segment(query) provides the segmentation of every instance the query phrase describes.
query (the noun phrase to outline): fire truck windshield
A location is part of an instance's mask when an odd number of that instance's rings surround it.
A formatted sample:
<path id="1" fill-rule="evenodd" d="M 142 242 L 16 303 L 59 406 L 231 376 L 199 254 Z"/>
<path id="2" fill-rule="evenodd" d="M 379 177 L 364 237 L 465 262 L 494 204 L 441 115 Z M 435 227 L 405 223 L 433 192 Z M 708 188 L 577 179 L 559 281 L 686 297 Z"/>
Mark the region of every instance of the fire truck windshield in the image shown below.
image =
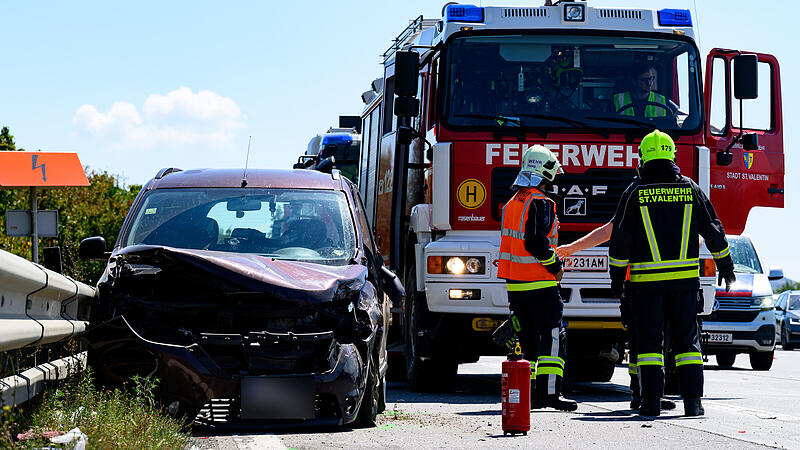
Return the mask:
<path id="1" fill-rule="evenodd" d="M 452 38 L 446 51 L 446 67 L 443 74 L 446 81 L 446 93 L 443 108 L 445 125 L 455 130 L 515 127 L 565 130 L 579 133 L 586 129 L 621 130 L 655 127 L 680 134 L 696 132 L 701 122 L 700 75 L 696 50 L 689 40 L 590 35 L 582 36 L 506 35 L 473 35 Z"/>

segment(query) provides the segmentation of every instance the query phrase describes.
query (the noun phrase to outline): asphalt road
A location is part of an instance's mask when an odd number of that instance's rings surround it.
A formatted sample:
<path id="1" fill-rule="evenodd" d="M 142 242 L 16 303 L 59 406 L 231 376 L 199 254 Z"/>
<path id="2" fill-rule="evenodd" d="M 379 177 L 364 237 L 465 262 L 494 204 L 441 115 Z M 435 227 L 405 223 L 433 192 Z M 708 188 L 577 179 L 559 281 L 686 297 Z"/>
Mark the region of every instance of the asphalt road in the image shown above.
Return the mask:
<path id="1" fill-rule="evenodd" d="M 683 418 L 681 401 L 676 396 L 677 410 L 664 412 L 659 419 L 652 421 L 641 420 L 628 409 L 629 396 L 627 368 L 618 366 L 611 383 L 577 383 L 569 396 L 579 401 L 579 409 L 572 414 L 550 410 L 538 410 L 531 413 L 532 431 L 526 436 L 502 436 L 499 395 L 501 358 L 482 358 L 478 363 L 461 365 L 455 391 L 451 394 L 422 394 L 409 391 L 404 383 L 392 383 L 388 393 L 387 410 L 379 419 L 379 426 L 369 429 L 325 429 L 269 434 L 205 435 L 199 432 L 192 443 L 198 449 L 279 448 L 311 449 L 328 448 L 442 448 L 527 447 L 582 448 L 589 446 L 603 448 L 682 448 L 691 447 L 718 448 L 725 447 L 748 448 L 767 447 L 792 448 L 800 446 L 800 351 L 786 352 L 778 348 L 772 369 L 766 373 L 750 370 L 748 355 L 739 355 L 733 369 L 722 370 L 717 367 L 713 355 L 705 367 L 705 418 Z"/>

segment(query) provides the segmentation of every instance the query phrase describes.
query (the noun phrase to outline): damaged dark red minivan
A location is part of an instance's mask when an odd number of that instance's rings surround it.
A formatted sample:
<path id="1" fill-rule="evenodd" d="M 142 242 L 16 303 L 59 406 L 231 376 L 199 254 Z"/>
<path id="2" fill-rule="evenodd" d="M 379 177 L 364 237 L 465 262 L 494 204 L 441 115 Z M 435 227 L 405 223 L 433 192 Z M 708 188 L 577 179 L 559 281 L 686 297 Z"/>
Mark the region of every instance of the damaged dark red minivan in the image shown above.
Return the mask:
<path id="1" fill-rule="evenodd" d="M 135 375 L 159 378 L 158 397 L 171 414 L 205 424 L 283 425 L 302 424 L 351 424 L 372 425 L 385 404 L 386 347 L 389 307 L 404 293 L 398 280 L 385 266 L 375 244 L 355 185 L 335 171 L 331 174 L 305 170 L 249 170 L 244 178 L 242 170 L 193 170 L 163 169 L 143 187 L 123 224 L 116 246 L 107 254 L 103 237 L 86 238 L 79 247 L 82 258 L 108 260 L 92 311 L 92 327 L 85 334 L 96 375 L 104 383 L 121 383 Z"/>

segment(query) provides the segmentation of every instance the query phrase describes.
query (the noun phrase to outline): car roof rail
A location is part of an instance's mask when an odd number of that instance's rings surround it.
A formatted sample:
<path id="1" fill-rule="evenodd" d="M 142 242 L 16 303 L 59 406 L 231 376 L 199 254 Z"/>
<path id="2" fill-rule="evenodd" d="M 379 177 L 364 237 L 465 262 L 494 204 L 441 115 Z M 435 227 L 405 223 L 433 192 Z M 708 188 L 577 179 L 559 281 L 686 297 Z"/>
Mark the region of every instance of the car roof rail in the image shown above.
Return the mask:
<path id="1" fill-rule="evenodd" d="M 163 168 L 159 170 L 155 177 L 155 179 L 160 179 L 167 175 L 171 173 L 183 171 L 179 168 L 170 167 L 168 168 Z"/>

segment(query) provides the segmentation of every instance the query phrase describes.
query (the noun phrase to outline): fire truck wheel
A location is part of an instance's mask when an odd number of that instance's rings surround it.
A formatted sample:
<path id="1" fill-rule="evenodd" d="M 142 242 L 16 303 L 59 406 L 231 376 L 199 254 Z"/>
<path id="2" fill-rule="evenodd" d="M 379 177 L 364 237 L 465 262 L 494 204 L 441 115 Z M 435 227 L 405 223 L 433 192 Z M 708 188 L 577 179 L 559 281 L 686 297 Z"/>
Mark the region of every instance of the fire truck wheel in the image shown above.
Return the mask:
<path id="1" fill-rule="evenodd" d="M 430 318 L 424 294 L 418 292 L 416 286 L 415 269 L 413 265 L 407 273 L 406 280 L 406 307 L 404 321 L 405 357 L 407 377 L 411 391 L 451 391 L 454 387 L 458 364 L 455 360 L 434 359 L 429 356 L 424 358 L 419 354 L 424 347 L 430 355 L 437 353 L 431 348 L 434 344 L 430 338 L 424 333 L 428 327 Z"/>

